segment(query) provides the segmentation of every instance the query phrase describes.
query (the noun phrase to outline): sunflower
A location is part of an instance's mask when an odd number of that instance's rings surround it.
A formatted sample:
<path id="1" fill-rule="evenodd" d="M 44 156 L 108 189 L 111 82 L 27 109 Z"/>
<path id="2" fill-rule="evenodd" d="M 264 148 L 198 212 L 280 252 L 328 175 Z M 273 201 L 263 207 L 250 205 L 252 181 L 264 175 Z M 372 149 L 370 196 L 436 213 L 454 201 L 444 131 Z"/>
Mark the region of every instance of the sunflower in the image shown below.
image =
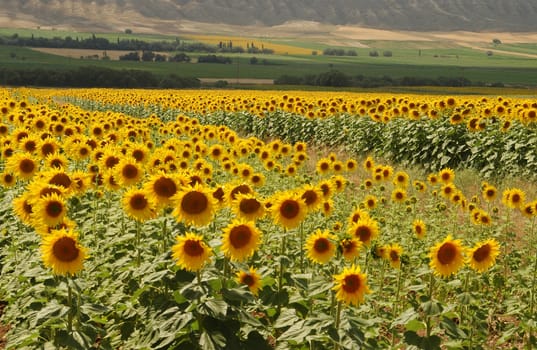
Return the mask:
<path id="1" fill-rule="evenodd" d="M 332 199 L 326 199 L 328 200 L 324 200 L 322 204 L 321 203 L 322 212 L 325 217 L 328 217 L 332 215 L 334 208 L 334 203 Z"/>
<path id="2" fill-rule="evenodd" d="M 248 184 L 244 183 L 240 183 L 240 184 L 228 187 L 230 188 L 228 195 L 228 200 L 229 202 L 233 202 L 238 194 L 253 194 L 254 192 L 250 186 Z"/>
<path id="3" fill-rule="evenodd" d="M 377 237 L 379 233 L 379 229 L 377 221 L 369 217 L 365 217 L 367 218 L 360 219 L 354 224 L 350 226 L 348 232 L 351 236 L 356 238 L 360 240 L 363 244 L 368 245 Z"/>
<path id="4" fill-rule="evenodd" d="M 326 230 L 322 231 L 319 229 L 308 237 L 304 245 L 304 249 L 308 252 L 307 253 L 308 258 L 314 262 L 321 264 L 327 263 L 334 255 L 336 251 L 336 246 L 333 242 L 336 240 L 336 236 L 330 233 Z"/>
<path id="5" fill-rule="evenodd" d="M 72 189 L 74 193 L 78 193 L 79 194 L 83 193 L 90 187 L 91 183 L 90 175 L 89 175 L 85 172 L 80 170 L 76 170 L 71 174 L 72 184 Z"/>
<path id="6" fill-rule="evenodd" d="M 357 258 L 361 249 L 363 245 L 361 241 L 359 239 L 355 238 L 345 238 L 341 240 L 339 245 L 341 252 L 343 256 L 346 260 L 351 261 L 356 258 Z"/>
<path id="7" fill-rule="evenodd" d="M 446 277 L 456 273 L 460 268 L 464 266 L 464 249 L 460 240 L 453 240 L 451 235 L 448 235 L 443 242 L 440 242 L 430 249 L 429 255 L 430 261 L 429 265 L 433 270 L 434 274 L 439 276 Z"/>
<path id="8" fill-rule="evenodd" d="M 317 186 L 321 191 L 323 196 L 323 198 L 327 199 L 331 197 L 335 190 L 334 187 L 334 183 L 330 180 L 323 180 L 318 183 Z"/>
<path id="9" fill-rule="evenodd" d="M 438 184 L 439 183 L 439 179 L 437 174 L 429 174 L 427 178 L 428 182 L 433 186 Z"/>
<path id="10" fill-rule="evenodd" d="M 407 195 L 406 191 L 404 188 L 398 187 L 392 191 L 391 197 L 392 201 L 396 202 L 397 203 L 404 203 L 406 199 Z"/>
<path id="11" fill-rule="evenodd" d="M 348 221 L 349 225 L 357 224 L 358 220 L 363 219 L 370 218 L 370 216 L 368 212 L 363 210 L 359 208 L 356 208 L 351 214 L 348 218 Z"/>
<path id="12" fill-rule="evenodd" d="M 494 200 L 496 198 L 497 194 L 497 188 L 493 186 L 488 184 L 484 186 L 483 185 L 482 193 L 482 197 L 486 200 L 490 202 Z"/>
<path id="13" fill-rule="evenodd" d="M 426 233 L 426 227 L 425 223 L 421 220 L 419 219 L 417 219 L 413 221 L 412 225 L 412 229 L 415 235 L 418 239 L 422 239 L 425 237 Z"/>
<path id="14" fill-rule="evenodd" d="M 46 195 L 45 195 L 36 200 L 32 207 L 33 208 L 32 219 L 36 224 L 45 225 L 49 227 L 54 227 L 63 221 L 65 214 L 66 216 L 67 208 L 64 198 L 60 195 L 56 193 L 51 193 Z"/>
<path id="15" fill-rule="evenodd" d="M 366 208 L 370 210 L 375 208 L 377 206 L 377 202 L 378 200 L 376 196 L 372 195 L 367 195 L 364 199 L 363 203 Z"/>
<path id="16" fill-rule="evenodd" d="M 41 178 L 49 184 L 61 187 L 65 190 L 65 194 L 67 195 L 71 193 L 73 189 L 73 182 L 70 175 L 62 168 L 54 168 L 41 174 Z"/>
<path id="17" fill-rule="evenodd" d="M 172 214 L 180 221 L 197 226 L 205 226 L 211 222 L 215 209 L 216 203 L 211 191 L 200 184 L 195 185 L 182 190 L 172 197 L 172 202 L 174 203 L 175 207 Z"/>
<path id="18" fill-rule="evenodd" d="M 255 268 L 251 267 L 250 266 L 249 271 L 243 271 L 237 272 L 236 277 L 236 281 L 240 284 L 246 285 L 249 289 L 252 294 L 257 296 L 258 292 L 261 287 L 261 276 L 257 272 Z"/>
<path id="19" fill-rule="evenodd" d="M 15 185 L 16 183 L 16 178 L 12 173 L 6 172 L 2 172 L 4 173 L 0 173 L 0 185 L 1 185 L 5 188 L 11 187 Z"/>
<path id="20" fill-rule="evenodd" d="M 353 172 L 357 170 L 358 166 L 358 164 L 356 160 L 354 159 L 348 159 L 345 163 L 345 168 L 347 172 Z"/>
<path id="21" fill-rule="evenodd" d="M 153 174 L 143 186 L 144 190 L 147 194 L 151 203 L 156 207 L 161 208 L 169 205 L 172 203 L 171 199 L 178 191 L 180 187 L 179 181 L 176 177 L 172 176 L 160 171 L 159 173 Z"/>
<path id="22" fill-rule="evenodd" d="M 123 209 L 126 214 L 130 217 L 138 221 L 143 222 L 150 219 L 154 218 L 156 214 L 156 210 L 150 201 L 145 191 L 132 187 L 123 195 L 122 202 Z"/>
<path id="23" fill-rule="evenodd" d="M 445 184 L 453 182 L 455 178 L 455 174 L 452 168 L 444 168 L 444 169 L 440 170 L 438 174 L 438 179 Z"/>
<path id="24" fill-rule="evenodd" d="M 502 197 L 502 203 L 508 207 L 513 209 L 522 207 L 525 201 L 525 193 L 521 190 L 517 188 L 512 188 L 504 191 Z"/>
<path id="25" fill-rule="evenodd" d="M 316 170 L 318 174 L 323 175 L 324 175 L 330 172 L 331 170 L 331 163 L 330 159 L 326 158 L 322 158 L 318 160 L 316 164 Z"/>
<path id="26" fill-rule="evenodd" d="M 44 160 L 44 165 L 48 167 L 53 168 L 65 169 L 68 167 L 69 161 L 67 157 L 64 154 L 57 152 L 45 156 L 47 157 Z"/>
<path id="27" fill-rule="evenodd" d="M 409 176 L 406 172 L 402 171 L 399 171 L 395 173 L 392 181 L 394 185 L 398 187 L 407 188 L 408 186 L 409 180 Z"/>
<path id="28" fill-rule="evenodd" d="M 188 232 L 183 236 L 177 236 L 176 243 L 172 248 L 172 257 L 176 260 L 178 266 L 189 271 L 199 271 L 203 266 L 203 265 L 209 261 L 212 254 L 212 249 L 203 242 L 203 236 Z"/>
<path id="29" fill-rule="evenodd" d="M 369 156 L 364 160 L 363 165 L 365 170 L 367 171 L 371 171 L 374 169 L 375 165 L 375 163 L 372 157 L 370 156 Z"/>
<path id="30" fill-rule="evenodd" d="M 235 199 L 232 203 L 232 209 L 237 216 L 238 217 L 243 218 L 247 220 L 254 221 L 264 216 L 265 212 L 265 208 L 263 202 L 256 199 L 253 194 L 238 194 Z"/>
<path id="31" fill-rule="evenodd" d="M 440 192 L 443 197 L 447 199 L 451 199 L 451 198 L 457 190 L 454 184 L 452 183 L 444 183 L 446 184 L 442 185 Z"/>
<path id="32" fill-rule="evenodd" d="M 287 229 L 295 228 L 303 221 L 307 214 L 307 207 L 304 201 L 300 196 L 300 195 L 294 192 L 285 192 L 277 195 L 271 208 L 271 213 L 274 221 Z"/>
<path id="33" fill-rule="evenodd" d="M 322 192 L 319 188 L 314 186 L 310 184 L 306 184 L 300 189 L 301 197 L 304 201 L 309 211 L 313 211 L 318 209 L 320 207 L 322 198 Z"/>
<path id="34" fill-rule="evenodd" d="M 87 249 L 82 246 L 78 241 L 78 236 L 76 232 L 72 231 L 68 231 L 64 229 L 52 230 L 50 234 L 43 236 L 41 246 L 42 258 L 45 266 L 51 268 L 52 268 L 54 274 L 61 275 L 73 275 L 82 270 L 84 261 L 87 257 Z"/>
<path id="35" fill-rule="evenodd" d="M 233 261 L 242 261 L 252 256 L 260 244 L 261 234 L 260 230 L 255 225 L 253 222 L 242 219 L 235 219 L 223 230 L 222 241 L 222 252 Z"/>
<path id="36" fill-rule="evenodd" d="M 32 198 L 33 194 L 29 192 L 24 192 L 18 197 L 13 200 L 13 209 L 15 213 L 19 218 L 22 222 L 30 226 L 32 222 L 32 216 L 34 209 L 32 203 Z"/>
<path id="37" fill-rule="evenodd" d="M 357 305 L 364 302 L 365 295 L 371 293 L 371 292 L 367 284 L 367 274 L 360 273 L 360 267 L 353 265 L 348 268 L 344 268 L 342 273 L 333 276 L 335 285 L 332 289 L 336 291 L 336 299 L 347 304 Z"/>
<path id="38" fill-rule="evenodd" d="M 481 273 L 487 270 L 495 264 L 495 261 L 500 252 L 500 247 L 498 242 L 494 239 L 489 239 L 482 242 L 477 243 L 473 248 L 467 248 L 467 262 L 471 268 L 480 273 Z"/>
<path id="39" fill-rule="evenodd" d="M 401 266 L 401 258 L 402 252 L 403 250 L 401 246 L 397 244 L 392 244 L 386 247 L 385 256 L 385 258 L 390 264 L 393 268 L 400 268 Z"/>
<path id="40" fill-rule="evenodd" d="M 343 192 L 345 189 L 347 185 L 348 180 L 343 176 L 339 175 L 333 175 L 330 179 L 331 183 L 332 182 L 334 190 L 337 192 Z"/>
<path id="41" fill-rule="evenodd" d="M 19 179 L 28 180 L 32 178 L 37 171 L 39 166 L 38 161 L 30 154 L 25 152 L 23 153 L 17 153 L 8 159 L 5 165 L 5 171 L 13 174 Z"/>
<path id="42" fill-rule="evenodd" d="M 120 185 L 123 187 L 129 187 L 137 184 L 142 178 L 144 174 L 144 168 L 133 158 L 123 157 L 120 161 L 114 168 L 115 177 Z"/>
<path id="43" fill-rule="evenodd" d="M 537 201 L 533 201 L 529 203 L 527 203 L 520 209 L 522 214 L 526 217 L 529 218 L 530 218 L 537 214 L 536 210 L 537 206 Z"/>

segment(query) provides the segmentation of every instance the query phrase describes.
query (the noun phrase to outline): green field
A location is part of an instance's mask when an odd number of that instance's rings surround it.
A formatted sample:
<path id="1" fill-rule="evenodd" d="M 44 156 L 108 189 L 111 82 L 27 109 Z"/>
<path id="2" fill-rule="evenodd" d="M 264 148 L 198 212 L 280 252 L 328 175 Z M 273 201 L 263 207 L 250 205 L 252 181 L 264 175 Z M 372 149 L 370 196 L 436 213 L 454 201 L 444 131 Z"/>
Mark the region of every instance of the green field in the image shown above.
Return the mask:
<path id="1" fill-rule="evenodd" d="M 351 76 L 379 77 L 386 76 L 393 78 L 411 77 L 435 79 L 439 77 L 455 78 L 463 77 L 475 83 L 493 84 L 499 82 L 510 85 L 537 86 L 537 59 L 530 55 L 537 55 L 537 44 L 505 44 L 484 46 L 480 49 L 459 46 L 451 42 L 387 41 L 362 41 L 368 48 L 343 47 L 347 50 L 351 49 L 357 52 L 357 56 L 326 56 L 321 53 L 328 45 L 297 39 L 275 40 L 271 42 L 312 49 L 318 55 L 290 55 L 218 54 L 232 58 L 233 64 L 202 64 L 194 63 L 197 57 L 206 53 L 186 53 L 193 59 L 193 63 L 145 62 L 109 61 L 71 58 L 38 52 L 29 48 L 0 46 L 0 67 L 19 69 L 45 68 L 58 69 L 73 69 L 78 67 L 91 65 L 116 69 L 137 69 L 146 70 L 162 76 L 174 73 L 183 76 L 202 78 L 235 79 L 239 78 L 268 79 L 275 79 L 283 75 L 301 76 L 318 74 L 334 69 Z M 28 29 L 0 29 L 0 35 L 8 36 L 16 33 L 21 36 L 63 37 L 67 36 L 83 38 L 90 37 L 92 33 L 79 33 L 63 31 Z M 112 40 L 129 38 L 148 41 L 163 40 L 176 40 L 174 36 L 114 33 L 102 34 L 96 35 Z M 490 57 L 485 53 L 485 49 L 496 50 Z M 379 57 L 370 57 L 370 51 L 378 51 Z M 258 60 L 258 64 L 250 64 L 250 59 L 255 56 Z M 392 57 L 384 57 L 385 51 L 391 51 Z"/>

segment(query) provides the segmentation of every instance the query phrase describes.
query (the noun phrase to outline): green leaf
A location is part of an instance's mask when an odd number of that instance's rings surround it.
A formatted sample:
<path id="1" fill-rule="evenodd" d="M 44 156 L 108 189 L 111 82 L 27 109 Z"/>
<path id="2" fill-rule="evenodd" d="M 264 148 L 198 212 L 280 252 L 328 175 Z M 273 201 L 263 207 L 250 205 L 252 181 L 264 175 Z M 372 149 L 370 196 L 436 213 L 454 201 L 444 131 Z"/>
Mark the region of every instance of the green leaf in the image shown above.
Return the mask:
<path id="1" fill-rule="evenodd" d="M 310 334 L 312 330 L 312 326 L 306 326 L 305 320 L 301 320 L 294 324 L 281 335 L 278 339 L 282 341 L 292 341 L 298 343 L 303 343 L 305 338 Z"/>
<path id="2" fill-rule="evenodd" d="M 296 314 L 296 311 L 293 309 L 283 309 L 278 318 L 275 322 L 273 326 L 275 328 L 281 328 L 288 327 L 296 323 L 296 322 L 300 320 Z"/>
<path id="3" fill-rule="evenodd" d="M 416 319 L 411 319 L 413 320 L 408 321 L 405 325 L 406 330 L 416 332 L 423 329 L 426 329 L 426 326 L 424 322 Z"/>
<path id="4" fill-rule="evenodd" d="M 210 299 L 203 303 L 200 307 L 200 313 L 208 315 L 217 318 L 223 318 L 226 316 L 227 312 L 228 304 L 223 300 Z M 207 313 L 201 312 L 201 308 L 202 309 Z"/>

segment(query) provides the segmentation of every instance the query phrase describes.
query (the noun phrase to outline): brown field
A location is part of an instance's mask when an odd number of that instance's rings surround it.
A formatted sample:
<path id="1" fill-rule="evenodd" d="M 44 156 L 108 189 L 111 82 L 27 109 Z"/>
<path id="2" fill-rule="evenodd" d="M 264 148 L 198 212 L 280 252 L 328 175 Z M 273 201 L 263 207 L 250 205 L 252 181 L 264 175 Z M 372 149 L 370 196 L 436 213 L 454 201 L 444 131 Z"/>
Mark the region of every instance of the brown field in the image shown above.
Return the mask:
<path id="1" fill-rule="evenodd" d="M 57 48 L 32 48 L 32 49 L 40 52 L 62 56 L 66 57 L 77 58 L 92 56 L 97 55 L 99 60 L 104 56 L 105 52 L 108 57 L 113 60 L 118 60 L 120 56 L 125 55 L 129 51 L 115 50 L 109 50 L 105 51 L 101 50 L 83 49 Z M 165 53 L 155 52 L 164 55 L 168 55 Z"/>

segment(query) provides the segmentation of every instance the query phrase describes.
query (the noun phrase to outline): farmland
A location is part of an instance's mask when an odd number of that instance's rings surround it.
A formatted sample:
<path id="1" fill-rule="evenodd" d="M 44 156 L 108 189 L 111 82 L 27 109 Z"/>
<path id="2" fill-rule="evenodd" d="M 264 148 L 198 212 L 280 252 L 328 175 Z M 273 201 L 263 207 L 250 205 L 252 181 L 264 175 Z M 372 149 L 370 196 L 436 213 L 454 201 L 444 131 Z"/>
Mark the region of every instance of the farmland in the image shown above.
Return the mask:
<path id="1" fill-rule="evenodd" d="M 132 69 L 148 71 L 161 76 L 176 74 L 189 77 L 230 80 L 245 79 L 275 79 L 287 75 L 302 77 L 337 70 L 351 77 L 358 76 L 372 77 L 378 79 L 385 77 L 396 79 L 407 77 L 418 79 L 436 79 L 440 77 L 451 79 L 464 78 L 476 85 L 504 84 L 513 86 L 533 86 L 537 78 L 537 49 L 532 37 L 521 37 L 526 43 L 510 38 L 508 42 L 497 45 L 477 39 L 456 38 L 404 36 L 372 33 L 369 40 L 365 34 L 343 32 L 346 36 L 357 35 L 359 39 L 341 39 L 331 41 L 326 38 L 242 37 L 230 35 L 204 35 L 184 34 L 180 36 L 114 33 L 100 33 L 98 37 L 113 42 L 123 40 L 138 40 L 150 43 L 155 42 L 201 43 L 214 46 L 223 43 L 235 42 L 235 46 L 246 47 L 250 45 L 274 51 L 274 54 L 225 52 L 217 54 L 230 59 L 231 64 L 197 64 L 198 58 L 207 54 L 202 52 L 187 52 L 191 63 L 118 61 L 121 51 L 67 49 L 39 48 L 33 49 L 9 46 L 0 46 L 0 65 L 10 69 L 31 69 L 36 68 L 66 70 L 89 66 L 95 66 L 116 69 Z M 9 39 L 15 35 L 22 37 L 64 38 L 69 37 L 84 40 L 92 37 L 93 33 L 82 33 L 54 30 L 4 29 L 0 32 Z M 355 56 L 330 56 L 321 54 L 327 49 L 352 50 Z M 172 57 L 176 52 L 163 53 Z M 105 54 L 109 59 L 101 60 Z M 255 56 L 256 63 L 251 62 Z"/>
<path id="2" fill-rule="evenodd" d="M 536 183 L 537 107 L 534 98 L 509 93 L 462 95 L 326 91 L 46 89 L 6 89 L 0 91 L 0 279 L 1 322 L 7 349 L 34 348 L 269 349 L 483 348 L 488 349 L 535 347 L 536 343 L 534 320 L 537 285 L 536 235 L 537 191 Z"/>

